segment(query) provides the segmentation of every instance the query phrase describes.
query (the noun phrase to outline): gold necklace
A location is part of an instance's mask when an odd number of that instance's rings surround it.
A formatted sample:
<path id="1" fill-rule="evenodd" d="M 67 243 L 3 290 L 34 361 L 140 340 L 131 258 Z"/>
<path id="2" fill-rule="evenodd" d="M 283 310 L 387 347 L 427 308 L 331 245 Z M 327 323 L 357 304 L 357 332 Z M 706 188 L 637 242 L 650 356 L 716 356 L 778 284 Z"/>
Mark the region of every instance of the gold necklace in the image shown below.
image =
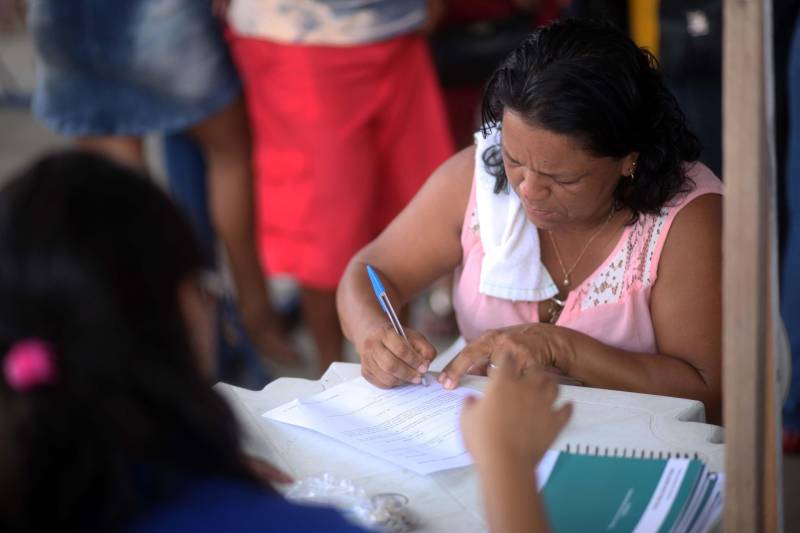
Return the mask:
<path id="1" fill-rule="evenodd" d="M 579 263 L 593 241 L 605 228 L 609 223 L 615 211 L 613 205 L 605 221 L 597 231 L 591 235 L 584 245 L 580 253 L 575 261 L 569 269 L 567 269 L 561 257 L 559 249 L 556 243 L 555 239 L 551 230 L 548 231 L 558 261 L 564 275 L 563 282 L 564 288 L 568 288 L 570 284 L 570 276 Z"/>

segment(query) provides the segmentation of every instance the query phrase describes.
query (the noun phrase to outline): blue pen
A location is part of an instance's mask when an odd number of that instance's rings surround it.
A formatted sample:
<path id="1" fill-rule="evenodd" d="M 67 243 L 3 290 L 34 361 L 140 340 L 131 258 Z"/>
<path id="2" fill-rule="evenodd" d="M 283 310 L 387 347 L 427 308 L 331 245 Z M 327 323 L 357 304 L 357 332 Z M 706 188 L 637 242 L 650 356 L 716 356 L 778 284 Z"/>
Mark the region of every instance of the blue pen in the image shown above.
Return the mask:
<path id="1" fill-rule="evenodd" d="M 383 310 L 388 317 L 396 333 L 400 336 L 410 345 L 410 343 L 398 318 L 388 298 L 388 296 L 379 277 L 371 265 L 367 265 L 366 267 L 374 292 Z M 424 386 L 428 386 L 428 381 L 426 375 L 422 374 L 421 382 Z"/>

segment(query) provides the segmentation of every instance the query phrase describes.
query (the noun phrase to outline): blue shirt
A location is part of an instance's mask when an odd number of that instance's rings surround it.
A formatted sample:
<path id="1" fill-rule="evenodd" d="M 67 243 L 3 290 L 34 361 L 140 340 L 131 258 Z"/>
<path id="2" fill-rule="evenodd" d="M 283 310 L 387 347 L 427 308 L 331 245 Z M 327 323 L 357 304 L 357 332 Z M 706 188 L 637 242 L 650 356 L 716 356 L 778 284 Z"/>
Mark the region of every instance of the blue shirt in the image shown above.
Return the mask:
<path id="1" fill-rule="evenodd" d="M 141 515 L 128 529 L 128 533 L 174 533 L 178 532 L 207 533 L 231 532 L 242 533 L 263 533 L 269 531 L 314 532 L 337 533 L 363 533 L 364 530 L 346 521 L 341 514 L 331 508 L 303 506 L 290 503 L 280 496 L 239 482 L 216 479 L 206 479 L 187 483 L 179 495 Z"/>

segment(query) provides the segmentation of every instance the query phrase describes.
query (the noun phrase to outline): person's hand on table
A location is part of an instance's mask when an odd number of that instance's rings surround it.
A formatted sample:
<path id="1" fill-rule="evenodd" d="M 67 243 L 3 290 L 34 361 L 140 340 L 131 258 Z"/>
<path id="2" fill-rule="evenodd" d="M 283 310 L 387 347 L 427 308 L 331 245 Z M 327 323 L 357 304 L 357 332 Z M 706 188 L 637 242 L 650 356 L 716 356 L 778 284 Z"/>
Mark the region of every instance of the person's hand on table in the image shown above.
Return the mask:
<path id="1" fill-rule="evenodd" d="M 370 330 L 356 347 L 361 359 L 361 369 L 363 377 L 376 386 L 383 388 L 388 388 L 409 383 L 417 384 L 421 382 L 421 377 L 428 369 L 430 363 L 436 356 L 436 350 L 430 342 L 420 333 L 410 328 L 405 328 L 405 332 L 408 338 L 408 343 L 396 333 L 389 323 L 383 323 Z"/>
<path id="2" fill-rule="evenodd" d="M 486 374 L 487 366 L 491 367 L 500 356 L 509 355 L 515 363 L 514 367 L 522 374 L 534 367 L 556 374 L 561 374 L 560 362 L 557 357 L 560 352 L 556 347 L 560 342 L 560 336 L 565 329 L 548 324 L 533 323 L 514 326 L 488 331 L 470 343 L 442 370 L 437 379 L 445 388 L 454 389 L 466 372 Z"/>
<path id="3" fill-rule="evenodd" d="M 558 393 L 558 385 L 552 377 L 534 368 L 522 375 L 514 357 L 506 355 L 497 358 L 495 375 L 489 382 L 482 398 L 469 397 L 461 413 L 461 429 L 466 446 L 479 468 L 504 461 L 530 473 L 571 417 L 572 405 L 566 404 L 554 410 L 553 405 Z"/>

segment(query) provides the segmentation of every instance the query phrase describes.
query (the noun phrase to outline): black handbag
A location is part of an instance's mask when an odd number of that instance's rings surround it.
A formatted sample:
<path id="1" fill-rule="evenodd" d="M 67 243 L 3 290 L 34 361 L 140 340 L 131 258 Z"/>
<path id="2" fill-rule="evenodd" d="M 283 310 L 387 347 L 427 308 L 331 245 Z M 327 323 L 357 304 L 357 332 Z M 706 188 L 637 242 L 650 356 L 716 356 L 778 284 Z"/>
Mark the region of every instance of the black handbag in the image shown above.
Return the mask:
<path id="1" fill-rule="evenodd" d="M 521 14 L 511 17 L 498 20 L 475 22 L 448 26 L 438 31 L 430 37 L 431 49 L 441 83 L 446 87 L 480 84 L 484 82 L 512 50 L 516 48 L 527 36 L 532 28 L 532 18 L 530 14 Z"/>

